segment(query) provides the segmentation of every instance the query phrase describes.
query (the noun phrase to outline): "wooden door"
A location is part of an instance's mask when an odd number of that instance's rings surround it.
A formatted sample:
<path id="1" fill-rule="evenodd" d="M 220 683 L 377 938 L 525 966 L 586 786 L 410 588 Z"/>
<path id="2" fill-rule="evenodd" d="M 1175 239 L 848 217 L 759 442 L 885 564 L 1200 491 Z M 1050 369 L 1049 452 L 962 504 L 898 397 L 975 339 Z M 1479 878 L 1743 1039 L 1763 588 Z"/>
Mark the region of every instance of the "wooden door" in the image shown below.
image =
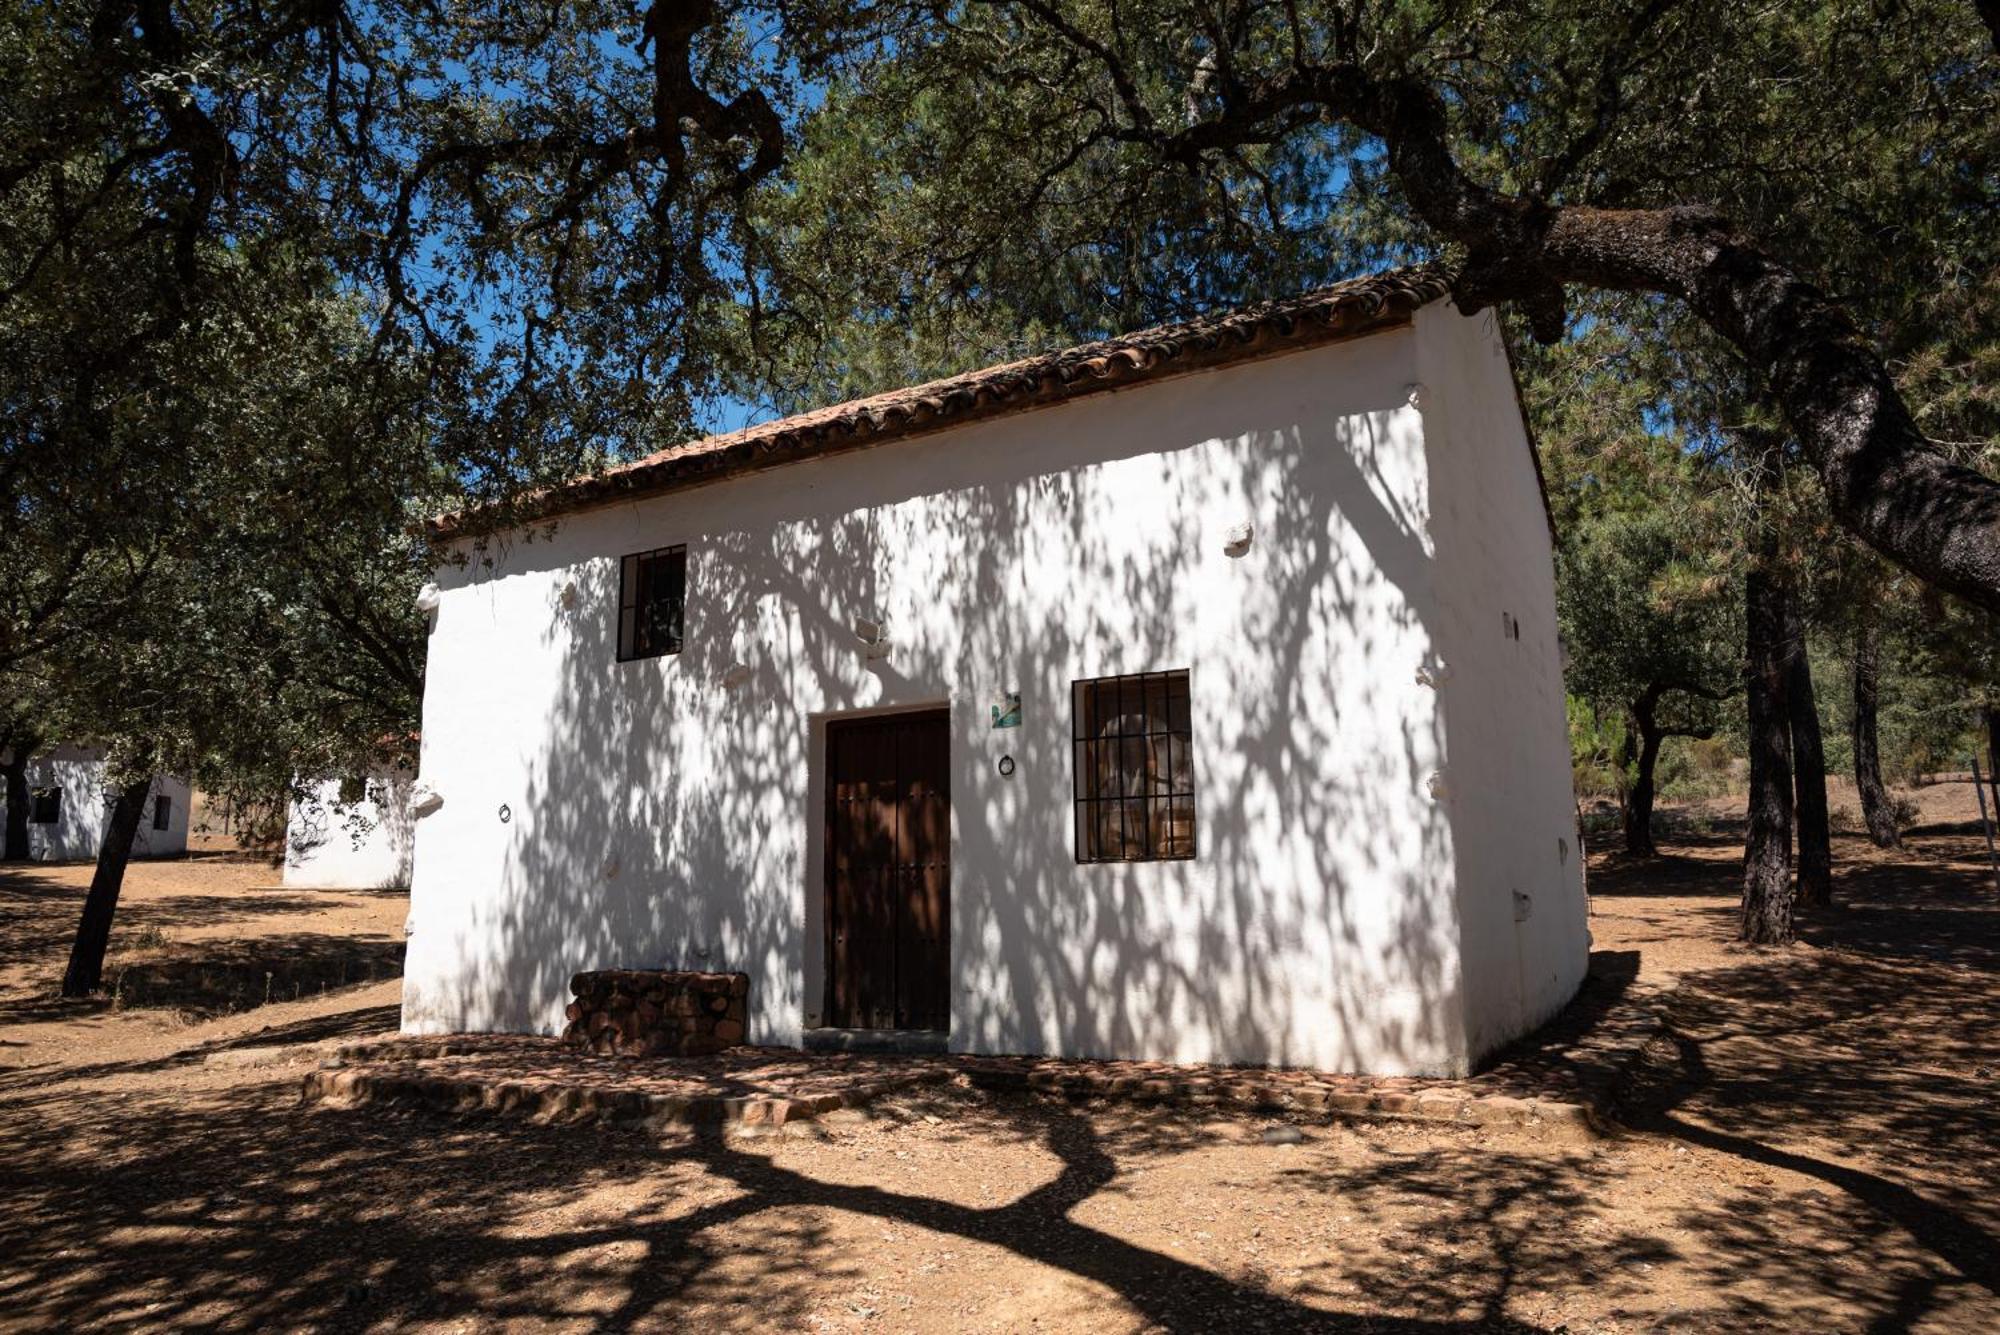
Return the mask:
<path id="1" fill-rule="evenodd" d="M 833 1027 L 945 1031 L 949 1020 L 949 715 L 938 711 L 830 723 L 827 730 L 826 895 L 827 1023 Z"/>

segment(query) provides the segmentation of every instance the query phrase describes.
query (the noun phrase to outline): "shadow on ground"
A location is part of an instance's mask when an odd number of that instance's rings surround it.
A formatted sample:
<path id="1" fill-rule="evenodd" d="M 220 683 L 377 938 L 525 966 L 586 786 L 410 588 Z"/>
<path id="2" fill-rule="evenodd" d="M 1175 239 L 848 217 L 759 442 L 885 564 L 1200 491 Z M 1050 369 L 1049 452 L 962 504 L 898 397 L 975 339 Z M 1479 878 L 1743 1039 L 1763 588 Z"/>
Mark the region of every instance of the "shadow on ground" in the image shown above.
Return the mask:
<path id="1" fill-rule="evenodd" d="M 1558 1061 L 1626 998 L 1660 939 L 1706 950 L 1669 1001 L 1670 1033 L 1622 1104 L 1632 1132 L 1588 1145 L 1546 1145 L 1470 1130 L 1317 1124 L 1290 1150 L 1190 1114 L 939 1089 L 911 1095 L 885 1120 L 750 1140 L 706 1128 L 662 1138 L 615 1127 L 479 1122 L 397 1111 L 302 1110 L 294 1076 L 223 1073 L 188 1059 L 37 1074 L 0 1094 L 0 1306 L 25 1327 L 167 1326 L 371 1328 L 433 1322 L 575 1328 L 1113 1328 L 1402 1331 L 1993 1329 L 2000 1318 L 2000 1117 L 1992 1068 L 2000 905 L 1958 836 L 1922 836 L 1893 860 L 1843 853 L 1841 907 L 1807 918 L 1801 948 L 1758 952 L 1727 948 L 1736 866 L 1718 843 L 1673 845 L 1671 893 L 1648 883 L 1637 863 L 1592 869 L 1604 930 L 1592 986 L 1555 1027 L 1502 1059 Z M 391 1024 L 391 1007 L 232 1040 L 240 1045 L 300 1042 Z"/>

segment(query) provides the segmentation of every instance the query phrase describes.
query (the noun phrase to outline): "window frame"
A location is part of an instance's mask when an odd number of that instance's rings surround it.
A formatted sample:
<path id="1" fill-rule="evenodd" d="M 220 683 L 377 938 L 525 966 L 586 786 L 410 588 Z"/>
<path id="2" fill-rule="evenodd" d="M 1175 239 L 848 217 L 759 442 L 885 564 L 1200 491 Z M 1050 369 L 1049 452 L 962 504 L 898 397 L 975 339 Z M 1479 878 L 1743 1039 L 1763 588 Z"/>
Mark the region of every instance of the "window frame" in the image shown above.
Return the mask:
<path id="1" fill-rule="evenodd" d="M 687 589 L 687 546 L 683 542 L 621 556 L 616 632 L 617 640 L 617 661 L 622 663 L 676 655 L 684 649 L 686 641 Z M 668 642 L 655 647 L 648 639 L 642 644 L 640 585 L 644 585 L 650 593 L 653 566 L 667 563 L 678 575 L 678 613 Z M 642 606 L 650 607 L 658 603 L 656 599 Z"/>
<path id="2" fill-rule="evenodd" d="M 1198 784 L 1193 740 L 1191 673 L 1186 667 L 1166 670 L 1074 679 L 1071 684 L 1073 853 L 1078 865 L 1195 861 L 1199 856 Z M 1126 792 L 1127 771 L 1114 760 L 1115 792 L 1104 791 L 1105 768 L 1099 747 L 1123 748 L 1134 740 L 1147 744 L 1140 792 Z M 1171 832 L 1157 833 L 1163 813 L 1166 821 L 1175 819 L 1177 808 L 1186 810 L 1185 850 L 1171 851 L 1175 840 Z M 1098 839 L 1100 811 L 1110 805 L 1119 811 L 1119 831 L 1108 847 Z M 1144 808 L 1139 852 L 1132 852 L 1133 835 L 1124 822 L 1136 802 Z M 1135 715 L 1128 702 L 1136 702 L 1137 714 L 1146 720 L 1144 732 L 1124 732 L 1122 723 Z M 1152 715 L 1149 687 L 1163 687 L 1161 717 Z M 1106 735 L 1100 720 L 1116 718 L 1122 730 Z M 1176 770 L 1185 774 L 1185 788 L 1173 787 Z M 1175 766 L 1175 749 L 1184 748 L 1184 763 Z M 1086 727 L 1086 718 L 1099 721 L 1095 732 Z M 1107 707 L 1102 696 L 1113 692 L 1113 702 Z"/>

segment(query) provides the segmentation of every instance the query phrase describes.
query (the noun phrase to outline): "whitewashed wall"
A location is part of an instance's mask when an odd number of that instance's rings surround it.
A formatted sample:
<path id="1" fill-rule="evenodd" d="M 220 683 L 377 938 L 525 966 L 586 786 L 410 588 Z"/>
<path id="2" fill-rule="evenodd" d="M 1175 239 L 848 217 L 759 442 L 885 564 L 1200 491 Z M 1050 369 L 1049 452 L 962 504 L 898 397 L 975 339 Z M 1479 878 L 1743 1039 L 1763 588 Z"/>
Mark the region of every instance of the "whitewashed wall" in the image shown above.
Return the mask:
<path id="1" fill-rule="evenodd" d="M 297 888 L 371 888 L 408 887 L 411 875 L 414 823 L 408 808 L 412 776 L 402 769 L 383 768 L 366 775 L 363 796 L 353 803 L 341 803 L 341 780 L 332 778 L 315 784 L 304 799 L 291 802 L 288 811 L 283 884 Z"/>
<path id="2" fill-rule="evenodd" d="M 1558 643 L 1551 533 L 1503 344 L 1491 312 L 1467 319 L 1440 302 L 1418 312 L 1416 335 L 1437 547 L 1441 651 L 1447 670 L 1438 689 L 1448 738 L 1444 801 L 1455 835 L 1468 1050 L 1474 1059 L 1546 1020 L 1574 994 L 1587 963 L 1589 942 Z"/>
<path id="3" fill-rule="evenodd" d="M 25 776 L 30 791 L 55 786 L 63 791 L 57 823 L 29 825 L 30 857 L 36 861 L 94 860 L 100 852 L 116 794 L 107 788 L 106 768 L 100 751 L 64 745 L 30 757 Z M 133 857 L 157 857 L 184 854 L 187 843 L 190 795 L 186 782 L 163 775 L 153 781 L 140 827 L 132 840 Z M 170 800 L 168 828 L 163 831 L 153 829 L 154 800 L 163 794 Z M 5 818 L 5 797 L 0 793 L 0 820 Z"/>
<path id="4" fill-rule="evenodd" d="M 447 568 L 430 648 L 420 769 L 444 805 L 419 824 L 403 1020 L 410 1031 L 558 1028 L 572 970 L 619 965 L 742 969 L 752 977 L 752 1042 L 795 1044 L 820 1011 L 822 739 L 829 714 L 949 705 L 953 727 L 952 1048 L 1292 1064 L 1380 1072 L 1457 1072 L 1497 1033 L 1486 992 L 1507 981 L 1490 959 L 1536 957 L 1534 1000 L 1508 999 L 1499 1030 L 1541 1009 L 1543 954 L 1565 996 L 1583 969 L 1580 926 L 1538 944 L 1543 923 L 1581 909 L 1556 848 L 1572 819 L 1560 709 L 1481 728 L 1470 715 L 1540 690 L 1555 651 L 1547 538 L 1512 397 L 1483 373 L 1491 332 L 1478 322 L 1424 313 L 1418 328 L 1200 374 L 572 517 L 548 540 L 511 540 L 463 569 Z M 1075 677 L 1178 668 L 1191 670 L 1201 855 L 1195 862 L 1078 866 L 1072 846 L 1069 687 Z M 618 557 L 674 542 L 688 544 L 687 649 L 676 657 L 616 662 Z M 1496 476 L 1440 478 L 1408 387 L 1435 374 L 1469 397 L 1462 453 Z M 1530 657 L 1489 646 L 1474 689 L 1420 685 L 1418 668 L 1459 656 L 1450 639 L 1498 626 L 1516 580 Z M 1434 800 L 1430 780 L 1481 744 L 1505 747 L 1551 728 L 1539 746 L 1478 762 L 1490 770 L 1536 767 L 1533 779 Z M 1545 890 L 1519 931 L 1496 870 L 1459 883 L 1465 842 L 1506 849 L 1510 882 Z M 1507 509 L 1473 534 L 1432 542 L 1436 499 Z M 886 659 L 867 659 L 851 623 L 887 616 L 896 646 Z M 987 705 L 1005 689 L 1022 693 L 1024 726 L 990 731 Z M 1247 519 L 1257 534 L 1247 555 L 1225 555 L 1223 532 Z M 1480 572 L 1476 543 L 1524 572 Z M 1506 931 L 1491 921 L 1493 896 L 1505 895 Z M 732 690 L 720 682 L 739 663 L 752 674 Z"/>

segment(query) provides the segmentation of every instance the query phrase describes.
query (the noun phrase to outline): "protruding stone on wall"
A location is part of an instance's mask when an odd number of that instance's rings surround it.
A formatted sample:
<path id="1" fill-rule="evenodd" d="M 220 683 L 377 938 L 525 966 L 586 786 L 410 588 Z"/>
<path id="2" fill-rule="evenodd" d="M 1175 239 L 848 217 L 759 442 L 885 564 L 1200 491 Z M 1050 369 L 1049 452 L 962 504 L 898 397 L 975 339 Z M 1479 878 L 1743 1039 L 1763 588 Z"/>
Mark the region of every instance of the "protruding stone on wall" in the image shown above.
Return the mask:
<path id="1" fill-rule="evenodd" d="M 602 1055 L 641 1056 L 690 1056 L 711 1054 L 740 1043 L 746 1030 L 748 977 L 744 974 L 653 970 L 598 970 L 577 973 L 570 982 L 574 1000 L 567 1008 L 563 1043 Z"/>

